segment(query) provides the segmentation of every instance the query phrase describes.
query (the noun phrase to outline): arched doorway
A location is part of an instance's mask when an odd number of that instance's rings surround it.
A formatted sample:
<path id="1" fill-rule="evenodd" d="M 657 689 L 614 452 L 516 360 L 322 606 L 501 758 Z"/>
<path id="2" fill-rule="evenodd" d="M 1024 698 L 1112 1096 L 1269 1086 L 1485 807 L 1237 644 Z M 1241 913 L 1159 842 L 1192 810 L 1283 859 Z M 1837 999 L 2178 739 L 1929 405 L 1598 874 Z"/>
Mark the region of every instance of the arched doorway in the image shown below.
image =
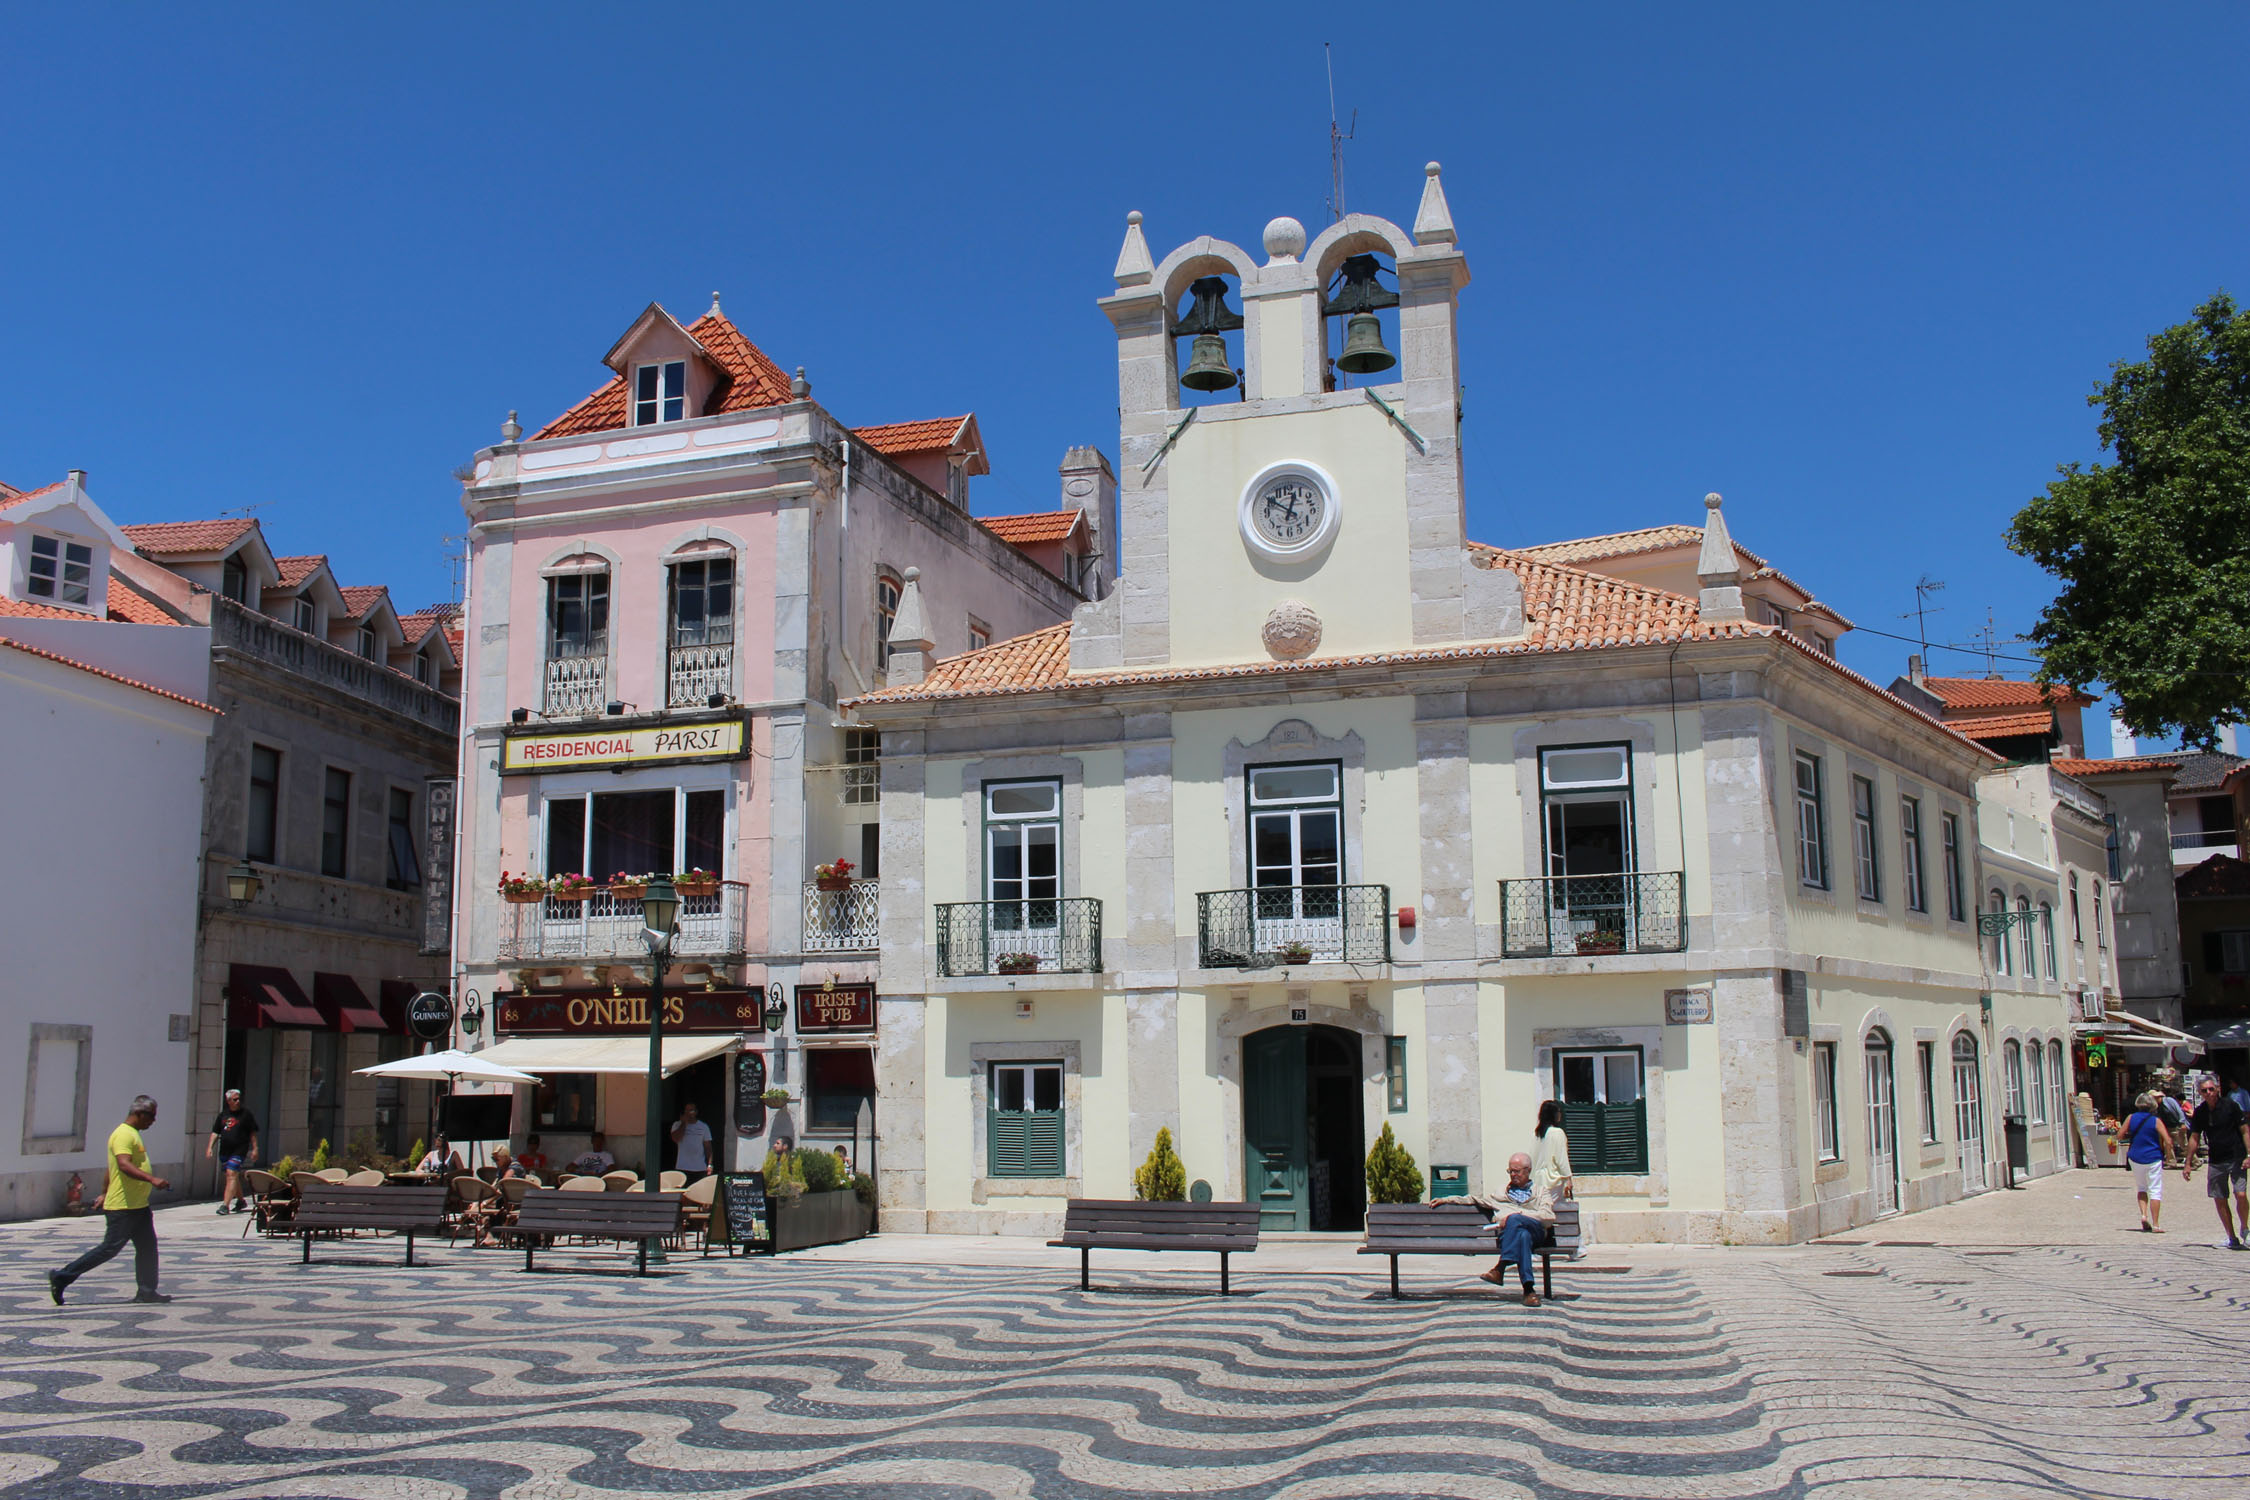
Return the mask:
<path id="1" fill-rule="evenodd" d="M 1897 1213 L 1900 1206 L 1897 1162 L 1896 1113 L 1892 1047 L 1887 1033 L 1877 1030 L 1869 1033 L 1865 1042 L 1865 1073 L 1869 1131 L 1869 1180 L 1878 1216 Z"/>
<path id="2" fill-rule="evenodd" d="M 1956 1034 L 1952 1046 L 1955 1123 L 1964 1194 L 1980 1193 L 1989 1187 L 1977 1043 L 1966 1031 Z"/>
<path id="3" fill-rule="evenodd" d="M 1363 1068 L 1359 1036 L 1335 1027 L 1288 1025 L 1251 1033 L 1242 1041 L 1246 1195 L 1261 1208 L 1261 1229 L 1270 1232 L 1315 1230 L 1358 1231 L 1364 1223 L 1366 1137 L 1363 1122 Z"/>

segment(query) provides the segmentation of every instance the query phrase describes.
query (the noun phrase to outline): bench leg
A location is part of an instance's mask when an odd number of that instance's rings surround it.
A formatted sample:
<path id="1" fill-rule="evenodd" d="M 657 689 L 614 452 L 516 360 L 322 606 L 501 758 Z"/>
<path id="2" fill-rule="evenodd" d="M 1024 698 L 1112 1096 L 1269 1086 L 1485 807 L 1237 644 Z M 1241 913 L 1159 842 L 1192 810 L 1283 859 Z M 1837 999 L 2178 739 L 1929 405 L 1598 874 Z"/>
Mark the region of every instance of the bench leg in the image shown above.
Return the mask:
<path id="1" fill-rule="evenodd" d="M 405 1266 L 411 1269 L 414 1265 L 413 1253 L 414 1247 L 414 1239 L 413 1232 L 408 1230 L 405 1237 Z"/>
<path id="2" fill-rule="evenodd" d="M 524 1269 L 527 1273 L 533 1270 L 533 1259 L 536 1241 L 536 1236 L 525 1236 L 525 1262 Z"/>
<path id="3" fill-rule="evenodd" d="M 302 1248 L 301 1264 L 309 1265 L 312 1236 L 309 1232 L 300 1236 Z"/>
<path id="4" fill-rule="evenodd" d="M 1081 1291 L 1090 1291 L 1090 1247 L 1081 1246 Z"/>
<path id="5" fill-rule="evenodd" d="M 1399 1283 L 1399 1257 L 1393 1253 L 1389 1258 L 1389 1268 L 1390 1294 L 1393 1299 L 1398 1299 L 1401 1295 Z"/>
<path id="6" fill-rule="evenodd" d="M 645 1277 L 647 1268 L 649 1240 L 643 1237 L 638 1243 L 637 1264 L 636 1275 Z"/>
<path id="7" fill-rule="evenodd" d="M 1220 1257 L 1221 1291 L 1222 1297 L 1229 1295 L 1229 1252 L 1221 1250 Z"/>
<path id="8" fill-rule="evenodd" d="M 1552 1258 L 1551 1253 L 1541 1253 L 1541 1262 L 1543 1286 L 1543 1298 L 1551 1300 L 1553 1296 L 1552 1281 Z"/>

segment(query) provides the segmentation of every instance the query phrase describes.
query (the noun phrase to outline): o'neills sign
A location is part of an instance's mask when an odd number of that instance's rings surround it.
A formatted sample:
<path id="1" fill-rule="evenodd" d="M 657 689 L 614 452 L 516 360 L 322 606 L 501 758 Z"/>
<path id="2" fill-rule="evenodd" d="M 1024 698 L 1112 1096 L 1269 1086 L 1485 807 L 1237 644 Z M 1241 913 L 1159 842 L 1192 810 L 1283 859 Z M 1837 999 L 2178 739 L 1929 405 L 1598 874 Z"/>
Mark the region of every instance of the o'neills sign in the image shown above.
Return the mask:
<path id="1" fill-rule="evenodd" d="M 546 993 L 509 993 L 496 997 L 497 1029 L 500 1035 L 645 1034 L 650 1024 L 649 998 L 645 990 L 616 996 L 608 992 Z M 763 992 L 740 990 L 668 990 L 664 998 L 664 1023 L 668 1032 L 754 1032 L 763 1030 Z"/>
<path id="2" fill-rule="evenodd" d="M 739 719 L 720 722 L 661 726 L 622 727 L 508 735 L 503 741 L 502 774 L 630 765 L 654 765 L 741 758 L 745 752 L 745 724 Z"/>

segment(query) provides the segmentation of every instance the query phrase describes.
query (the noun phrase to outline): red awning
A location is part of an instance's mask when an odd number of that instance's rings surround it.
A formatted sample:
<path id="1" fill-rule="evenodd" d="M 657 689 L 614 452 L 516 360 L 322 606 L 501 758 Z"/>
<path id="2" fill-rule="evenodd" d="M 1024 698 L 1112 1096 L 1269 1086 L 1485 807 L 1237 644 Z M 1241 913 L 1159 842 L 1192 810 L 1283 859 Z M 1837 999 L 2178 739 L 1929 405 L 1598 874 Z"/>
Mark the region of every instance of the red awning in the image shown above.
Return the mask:
<path id="1" fill-rule="evenodd" d="M 392 1029 L 376 1006 L 369 1001 L 355 981 L 350 976 L 316 971 L 314 975 L 314 998 L 320 1010 L 335 1016 L 337 1029 L 347 1034 L 358 1032 L 384 1032 Z"/>
<path id="2" fill-rule="evenodd" d="M 230 965 L 227 993 L 229 1001 L 228 1024 L 231 1029 L 256 1029 L 276 1026 L 309 1029 L 330 1029 L 330 1019 L 307 997 L 286 968 L 239 964 Z"/>

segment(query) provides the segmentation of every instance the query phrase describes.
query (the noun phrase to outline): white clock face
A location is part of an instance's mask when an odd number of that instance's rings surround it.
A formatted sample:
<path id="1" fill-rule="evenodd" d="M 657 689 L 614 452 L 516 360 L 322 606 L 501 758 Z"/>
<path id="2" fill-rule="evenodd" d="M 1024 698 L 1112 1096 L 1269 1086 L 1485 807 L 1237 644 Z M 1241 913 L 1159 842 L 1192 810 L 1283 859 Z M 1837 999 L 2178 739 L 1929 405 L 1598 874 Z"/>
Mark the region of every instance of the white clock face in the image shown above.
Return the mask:
<path id="1" fill-rule="evenodd" d="M 1261 535 L 1280 548 L 1297 548 L 1319 531 L 1326 516 L 1328 500 L 1322 489 L 1307 477 L 1286 473 L 1272 480 L 1260 489 L 1252 504 L 1252 521 Z"/>

